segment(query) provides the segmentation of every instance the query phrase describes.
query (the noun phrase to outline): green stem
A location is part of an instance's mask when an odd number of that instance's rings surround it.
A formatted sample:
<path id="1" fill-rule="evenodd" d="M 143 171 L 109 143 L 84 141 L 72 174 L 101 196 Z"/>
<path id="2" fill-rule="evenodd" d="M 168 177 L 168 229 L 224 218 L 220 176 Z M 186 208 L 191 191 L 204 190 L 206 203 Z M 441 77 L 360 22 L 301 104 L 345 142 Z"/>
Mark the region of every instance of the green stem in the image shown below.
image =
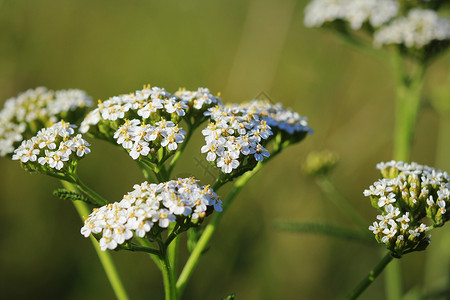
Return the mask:
<path id="1" fill-rule="evenodd" d="M 374 269 L 370 271 L 368 275 L 364 278 L 346 299 L 349 300 L 357 299 L 359 295 L 361 295 L 370 284 L 372 284 L 377 277 L 383 270 L 392 260 L 393 258 L 390 253 L 389 253 L 384 256 L 384 257 L 375 267 Z M 400 299 L 402 298 L 397 298 Z"/>
<path id="2" fill-rule="evenodd" d="M 171 233 L 167 238 L 165 242 L 165 247 L 167 247 L 167 253 L 169 265 L 173 267 L 171 269 L 172 273 L 172 275 L 171 273 L 172 278 L 176 278 L 177 274 L 177 267 L 179 243 L 179 239 L 177 235 L 178 234 L 177 232 L 180 226 L 176 225 L 175 225 Z"/>
<path id="3" fill-rule="evenodd" d="M 401 262 L 399 259 L 392 262 L 386 269 L 385 279 L 386 291 L 386 299 L 390 300 L 394 300 L 401 299 L 403 294 L 403 286 L 402 273 Z"/>
<path id="4" fill-rule="evenodd" d="M 414 133 L 421 103 L 424 78 L 425 67 L 424 63 L 415 61 L 410 76 L 405 69 L 405 59 L 401 54 L 397 53 L 395 60 L 395 64 L 397 81 L 396 100 L 395 119 L 394 142 L 394 159 L 398 161 L 409 161 L 410 159 L 412 143 L 413 143 Z"/>
<path id="5" fill-rule="evenodd" d="M 236 181 L 232 189 L 223 204 L 223 211 L 219 213 L 216 213 L 211 221 L 206 227 L 203 233 L 197 243 L 185 265 L 179 277 L 176 285 L 179 296 L 182 294 L 187 283 L 194 269 L 198 263 L 200 257 L 203 252 L 207 246 L 219 223 L 222 217 L 228 208 L 231 204 L 238 193 L 253 176 L 255 174 L 260 170 L 264 163 L 258 163 L 254 169 L 244 174 L 238 179 Z"/>
<path id="6" fill-rule="evenodd" d="M 358 38 L 349 32 L 345 32 L 337 31 L 339 34 L 343 43 L 353 49 L 372 56 L 382 61 L 386 61 L 386 55 L 381 51 L 375 48 L 370 44 L 363 40 L 359 38 Z"/>
<path id="7" fill-rule="evenodd" d="M 167 250 L 162 241 L 159 241 L 161 254 L 160 260 L 161 264 L 161 269 L 163 277 L 164 286 L 165 294 L 165 300 L 177 300 L 177 289 L 176 289 L 174 273 L 172 270 L 166 250 Z"/>
<path id="8" fill-rule="evenodd" d="M 156 180 L 151 173 L 150 169 L 147 167 L 148 166 L 141 161 L 137 160 L 136 161 L 144 176 L 147 181 L 151 183 L 155 183 L 156 181 Z"/>
<path id="9" fill-rule="evenodd" d="M 150 257 L 154 262 L 160 270 L 162 270 L 161 261 L 159 255 L 154 254 L 149 252 L 149 255 Z M 152 245 L 151 244 L 148 240 L 144 238 L 136 237 L 136 240 L 143 246 L 148 247 L 146 248 L 151 248 Z"/>
<path id="10" fill-rule="evenodd" d="M 146 246 L 137 245 L 132 243 L 128 243 L 130 244 L 126 244 L 118 246 L 119 251 L 120 250 L 124 250 L 140 252 L 144 252 L 155 255 L 160 255 L 160 251 L 156 249 Z"/>
<path id="11" fill-rule="evenodd" d="M 401 161 L 410 161 L 411 149 L 422 96 L 422 92 L 424 80 L 425 64 L 420 61 L 412 61 L 413 67 L 408 73 L 406 66 L 406 58 L 398 51 L 394 55 L 394 66 L 397 86 L 396 93 L 395 123 L 394 134 L 394 160 Z M 391 300 L 400 299 L 403 293 L 402 284 L 402 274 L 401 263 L 399 260 L 393 262 L 386 270 L 386 274 L 385 278 L 387 299 Z"/>
<path id="12" fill-rule="evenodd" d="M 97 240 L 90 234 L 90 239 L 100 261 L 116 296 L 120 300 L 128 300 L 129 298 L 123 285 L 120 279 L 119 275 L 111 257 L 109 253 L 105 251 L 101 251 Z M 90 212 L 86 203 L 79 201 L 72 201 L 77 211 L 81 218 L 88 216 Z M 72 191 L 76 191 L 76 188 L 71 184 L 65 181 L 62 181 L 62 185 L 67 189 Z"/>
<path id="13" fill-rule="evenodd" d="M 374 238 L 369 236 L 365 234 L 363 236 L 360 232 L 331 224 L 323 223 L 300 222 L 282 221 L 275 221 L 274 225 L 276 229 L 284 231 L 300 233 L 304 233 L 321 234 L 342 239 L 364 243 L 370 245 L 378 245 Z"/>
<path id="14" fill-rule="evenodd" d="M 107 201 L 97 193 L 82 182 L 78 177 L 74 177 L 74 182 L 81 191 L 91 198 L 100 206 L 107 205 L 108 203 L 108 201 Z"/>
<path id="15" fill-rule="evenodd" d="M 365 235 L 368 231 L 367 227 L 368 229 L 367 223 L 361 216 L 357 210 L 355 210 L 353 206 L 349 204 L 346 200 L 340 193 L 329 179 L 326 175 L 316 178 L 316 184 L 320 187 L 322 191 L 332 202 L 335 205 L 343 212 L 357 225 Z"/>

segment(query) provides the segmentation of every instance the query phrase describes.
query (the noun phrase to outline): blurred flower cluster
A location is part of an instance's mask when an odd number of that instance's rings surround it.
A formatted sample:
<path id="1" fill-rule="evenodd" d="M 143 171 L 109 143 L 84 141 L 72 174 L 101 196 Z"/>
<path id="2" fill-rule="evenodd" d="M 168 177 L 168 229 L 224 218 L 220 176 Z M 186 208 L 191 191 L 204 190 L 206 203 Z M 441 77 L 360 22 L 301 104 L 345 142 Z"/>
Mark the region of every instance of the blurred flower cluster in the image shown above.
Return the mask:
<path id="1" fill-rule="evenodd" d="M 442 226 L 450 217 L 450 212 L 446 209 L 450 204 L 450 178 L 447 173 L 415 163 L 408 164 L 403 162 L 390 161 L 386 163 L 381 163 L 377 165 L 383 177 L 364 191 L 364 195 L 370 198 L 372 206 L 380 210 L 381 214 L 369 229 L 373 232 L 377 241 L 385 246 L 397 257 L 410 252 L 425 249 L 429 243 L 429 236 L 426 232 L 432 228 Z M 428 221 L 423 221 L 424 217 Z"/>
<path id="2" fill-rule="evenodd" d="M 317 176 L 321 176 L 328 175 L 331 170 L 335 168 L 339 161 L 339 155 L 335 152 L 327 150 L 319 151 L 310 152 L 307 157 L 304 165 L 303 170 L 306 174 L 313 177 Z"/>
<path id="3" fill-rule="evenodd" d="M 361 29 L 364 24 L 366 23 L 374 28 L 379 27 L 387 22 L 397 15 L 400 6 L 396 0 L 314 0 L 305 8 L 305 25 L 309 27 L 319 27 L 339 20 L 348 22 L 351 28 L 355 30 Z"/>
<path id="4" fill-rule="evenodd" d="M 83 91 L 77 89 L 53 91 L 43 87 L 39 87 L 25 91 L 14 98 L 10 98 L 5 102 L 4 107 L 0 113 L 0 156 L 10 155 L 19 144 L 23 140 L 36 134 L 39 129 L 46 127 L 62 119 L 68 122 L 77 123 L 85 114 L 88 107 L 92 105 L 91 98 Z"/>
<path id="5" fill-rule="evenodd" d="M 362 30 L 369 34 L 375 47 L 394 45 L 412 56 L 422 59 L 428 59 L 446 49 L 450 43 L 450 19 L 438 15 L 437 11 L 444 2 L 443 0 L 431 1 L 408 1 L 386 0 L 313 0 L 306 6 L 304 24 L 309 27 L 320 27 L 324 26 L 334 29 L 347 36 L 356 37 L 352 30 Z"/>

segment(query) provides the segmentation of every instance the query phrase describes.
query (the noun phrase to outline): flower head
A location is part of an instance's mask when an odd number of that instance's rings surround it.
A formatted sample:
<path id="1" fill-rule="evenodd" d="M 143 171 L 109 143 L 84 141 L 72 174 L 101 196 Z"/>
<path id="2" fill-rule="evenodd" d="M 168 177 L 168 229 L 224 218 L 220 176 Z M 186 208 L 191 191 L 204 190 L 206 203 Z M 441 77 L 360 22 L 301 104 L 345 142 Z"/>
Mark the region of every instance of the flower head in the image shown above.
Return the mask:
<path id="1" fill-rule="evenodd" d="M 199 186 L 194 178 L 185 178 L 157 184 L 150 184 L 146 182 L 134 186 L 134 190 L 125 195 L 120 202 L 112 203 L 94 210 L 86 220 L 84 225 L 81 229 L 81 233 L 86 237 L 91 234 L 101 234 L 100 243 L 101 250 L 113 249 L 129 240 L 135 236 L 142 237 L 146 236 L 151 239 L 155 239 L 160 233 L 168 228 L 171 223 L 177 223 L 183 231 L 195 226 L 214 210 L 220 212 L 222 203 L 212 189 L 208 186 Z"/>
<path id="2" fill-rule="evenodd" d="M 74 172 L 78 160 L 90 153 L 89 143 L 82 138 L 81 134 L 75 134 L 74 130 L 75 126 L 63 121 L 60 121 L 52 126 L 40 130 L 37 135 L 28 140 L 24 140 L 18 148 L 14 152 L 12 159 L 20 161 L 23 167 L 28 170 L 51 174 L 63 174 L 66 170 L 69 174 Z"/>
<path id="3" fill-rule="evenodd" d="M 383 27 L 376 32 L 374 36 L 374 44 L 378 47 L 385 45 L 395 44 L 404 46 L 408 48 L 415 48 L 420 49 L 430 44 L 434 41 L 450 41 L 450 21 L 445 18 L 439 17 L 435 11 L 423 9 L 411 9 L 406 17 L 401 17 L 394 20 L 389 24 Z"/>
<path id="4" fill-rule="evenodd" d="M 382 212 L 377 217 L 379 223 L 368 228 L 373 231 L 378 242 L 384 244 L 397 256 L 413 251 L 422 250 L 429 244 L 429 237 L 426 233 L 429 227 L 420 221 L 426 217 L 433 223 L 433 227 L 441 226 L 449 219 L 450 215 L 445 208 L 450 202 L 449 190 L 450 186 L 448 173 L 415 163 L 408 164 L 400 161 L 381 162 L 377 166 L 384 178 L 379 180 L 364 191 L 364 195 L 370 199 L 373 206 Z"/>
<path id="5" fill-rule="evenodd" d="M 92 103 L 91 98 L 83 91 L 74 89 L 70 90 L 51 91 L 44 87 L 28 90 L 20 94 L 16 98 L 11 98 L 6 101 L 3 109 L 0 113 L 0 156 L 10 155 L 19 144 L 23 140 L 36 134 L 38 130 L 51 124 L 63 119 L 69 122 L 77 122 L 83 116 L 85 111 Z"/>
<path id="6" fill-rule="evenodd" d="M 203 113 L 208 108 L 217 104 L 220 100 L 216 97 L 212 96 L 207 89 L 201 88 L 197 91 L 193 92 L 185 90 L 179 90 L 174 96 L 161 88 L 145 86 L 144 89 L 136 91 L 130 94 L 115 96 L 105 101 L 99 101 L 98 106 L 86 116 L 80 127 L 80 131 L 117 143 L 127 150 L 132 158 L 147 157 L 155 163 L 158 151 L 167 150 L 169 154 L 178 149 L 178 145 L 183 142 L 186 133 L 181 126 L 180 122 L 184 120 L 191 126 L 195 126 L 205 120 Z"/>
<path id="7" fill-rule="evenodd" d="M 206 159 L 221 168 L 222 172 L 227 174 L 232 173 L 236 176 L 254 167 L 257 162 L 261 161 L 270 156 L 269 151 L 265 148 L 269 141 L 276 135 L 280 135 L 282 142 L 287 141 L 291 143 L 297 142 L 303 139 L 308 133 L 312 133 L 311 129 L 308 125 L 306 119 L 301 117 L 296 113 L 286 109 L 280 104 L 273 104 L 268 101 L 260 100 L 254 100 L 249 103 L 225 105 L 218 105 L 209 109 L 205 114 L 210 117 L 211 121 L 206 128 L 202 130 L 206 144 L 201 148 L 201 152 L 206 154 Z"/>
<path id="8" fill-rule="evenodd" d="M 351 28 L 355 30 L 361 29 L 364 23 L 366 23 L 375 28 L 380 26 L 388 21 L 397 15 L 399 7 L 397 1 L 391 0 L 312 0 L 307 6 L 305 10 L 305 17 L 304 22 L 307 27 L 318 27 L 338 21 L 343 21 L 348 22 Z"/>

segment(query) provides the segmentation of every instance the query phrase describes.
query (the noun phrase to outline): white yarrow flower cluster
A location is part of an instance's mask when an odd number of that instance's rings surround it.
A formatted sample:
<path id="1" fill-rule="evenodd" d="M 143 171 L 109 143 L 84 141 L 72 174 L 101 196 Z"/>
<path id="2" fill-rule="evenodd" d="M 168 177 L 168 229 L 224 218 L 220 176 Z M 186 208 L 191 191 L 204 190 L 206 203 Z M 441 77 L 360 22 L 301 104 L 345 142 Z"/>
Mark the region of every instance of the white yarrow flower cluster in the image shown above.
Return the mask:
<path id="1" fill-rule="evenodd" d="M 450 40 L 450 19 L 439 17 L 435 11 L 422 9 L 414 9 L 409 12 L 407 17 L 398 18 L 376 32 L 374 36 L 374 45 L 378 47 L 385 45 L 396 44 L 403 45 L 409 48 L 421 48 L 429 44 L 434 41 Z"/>
<path id="2" fill-rule="evenodd" d="M 231 105 L 229 106 L 217 106 L 212 108 L 205 114 L 210 116 L 211 120 L 207 128 L 203 129 L 202 133 L 205 137 L 206 144 L 201 149 L 201 153 L 207 153 L 207 160 L 213 162 L 225 173 L 230 173 L 239 166 L 244 157 L 249 156 L 253 156 L 255 161 L 262 161 L 265 157 L 269 157 L 269 153 L 262 145 L 262 141 L 267 140 L 272 134 L 270 126 L 256 113 L 244 106 L 238 105 Z"/>
<path id="3" fill-rule="evenodd" d="M 290 135 L 303 132 L 311 134 L 312 130 L 308 125 L 306 117 L 301 117 L 298 113 L 287 109 L 280 103 L 273 104 L 267 100 L 254 100 L 250 102 L 242 105 L 249 109 L 262 117 L 273 130 L 277 129 L 285 132 Z"/>
<path id="4" fill-rule="evenodd" d="M 75 134 L 74 129 L 75 126 L 63 121 L 61 121 L 48 128 L 41 129 L 35 136 L 28 140 L 24 140 L 18 148 L 14 152 L 12 159 L 17 160 L 26 165 L 32 170 L 45 172 L 46 171 L 57 172 L 68 166 L 72 162 L 90 153 L 89 143 L 82 138 L 81 134 Z"/>
<path id="5" fill-rule="evenodd" d="M 155 123 L 155 126 L 148 124 L 142 124 L 140 120 L 134 119 L 130 121 L 125 120 L 125 122 L 114 134 L 114 138 L 124 149 L 128 149 L 131 157 L 136 160 L 140 156 L 148 156 L 151 151 L 154 153 L 159 146 L 165 147 L 167 150 L 172 151 L 177 150 L 179 144 L 183 142 L 185 134 L 185 132 L 172 122 L 161 118 L 161 121 Z"/>
<path id="6" fill-rule="evenodd" d="M 339 20 L 347 21 L 350 25 L 352 29 L 356 30 L 361 29 L 364 23 L 368 22 L 371 26 L 376 28 L 387 22 L 397 15 L 399 7 L 398 2 L 394 0 L 314 0 L 309 3 L 305 9 L 305 17 L 304 22 L 307 27 L 319 27 L 325 25 L 323 24 Z"/>
<path id="7" fill-rule="evenodd" d="M 33 127 L 41 128 L 60 120 L 63 114 L 69 113 L 78 109 L 84 109 L 92 105 L 91 98 L 83 91 L 75 89 L 67 90 L 53 91 L 43 87 L 28 90 L 20 94 L 16 98 L 11 98 L 6 101 L 3 109 L 0 113 L 0 156 L 4 156 L 13 152 L 17 143 L 22 141 L 25 137 L 24 135 L 33 135 L 37 133 L 32 131 Z"/>
<path id="8" fill-rule="evenodd" d="M 126 115 L 128 112 L 132 113 L 133 112 L 143 119 L 148 119 L 151 115 L 153 116 L 157 115 L 160 120 L 159 112 L 163 111 L 166 105 L 172 112 L 174 101 L 169 100 L 172 96 L 163 89 L 156 87 L 152 88 L 145 88 L 134 93 L 111 97 L 111 98 L 103 102 L 99 101 L 98 106 L 86 116 L 85 120 L 81 123 L 80 130 L 83 133 L 87 133 L 92 125 L 96 125 L 101 121 L 114 121 L 126 119 Z M 176 112 L 181 115 L 185 115 L 182 109 Z"/>
<path id="9" fill-rule="evenodd" d="M 204 111 L 209 108 L 216 105 L 221 103 L 220 99 L 210 93 L 209 89 L 205 88 L 198 88 L 198 91 L 191 91 L 184 89 L 179 89 L 175 94 L 175 96 L 184 101 L 188 105 L 196 110 L 200 111 Z"/>
<path id="10" fill-rule="evenodd" d="M 383 212 L 377 216 L 377 220 L 369 228 L 374 234 L 378 242 L 385 244 L 389 249 L 398 255 L 416 250 L 420 250 L 429 243 L 429 237 L 425 234 L 429 227 L 420 221 L 425 217 L 429 218 L 436 226 L 441 226 L 450 218 L 446 209 L 450 204 L 450 178 L 446 172 L 442 172 L 433 168 L 415 163 L 408 164 L 403 162 L 390 161 L 386 163 L 380 163 L 376 166 L 381 172 L 384 178 L 377 181 L 364 191 L 364 195 L 370 198 L 373 206 Z"/>
<path id="11" fill-rule="evenodd" d="M 129 152 L 130 156 L 135 159 L 141 156 L 147 156 L 152 154 L 162 147 L 170 151 L 178 150 L 178 145 L 183 142 L 186 132 L 178 125 L 183 118 L 189 124 L 198 124 L 205 119 L 203 112 L 221 101 L 213 96 L 208 89 L 200 88 L 196 91 L 179 90 L 174 96 L 161 88 L 148 86 L 143 89 L 130 94 L 113 97 L 103 102 L 99 101 L 97 108 L 90 112 L 82 123 L 80 129 L 82 133 L 89 132 L 95 136 L 109 140 L 113 139 Z"/>
<path id="12" fill-rule="evenodd" d="M 199 186 L 194 178 L 185 178 L 157 184 L 150 184 L 146 182 L 134 186 L 134 190 L 123 197 L 120 202 L 112 203 L 94 210 L 86 220 L 84 225 L 81 229 L 81 234 L 87 237 L 91 234 L 101 234 L 100 243 L 101 250 L 113 249 L 129 240 L 134 236 L 143 237 L 151 233 L 152 228 L 165 229 L 169 227 L 170 223 L 176 223 L 187 227 L 195 225 L 189 222 L 203 219 L 206 215 L 214 210 L 218 212 L 222 211 L 222 203 L 212 189 L 208 186 Z"/>

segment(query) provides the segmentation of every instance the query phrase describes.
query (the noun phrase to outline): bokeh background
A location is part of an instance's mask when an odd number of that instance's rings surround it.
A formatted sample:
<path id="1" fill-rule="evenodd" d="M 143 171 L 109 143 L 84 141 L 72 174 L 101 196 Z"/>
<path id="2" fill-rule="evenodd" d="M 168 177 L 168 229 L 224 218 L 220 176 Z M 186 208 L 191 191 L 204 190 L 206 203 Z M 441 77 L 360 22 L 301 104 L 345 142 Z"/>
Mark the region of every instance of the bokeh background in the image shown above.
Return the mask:
<path id="1" fill-rule="evenodd" d="M 214 93 L 221 92 L 223 102 L 242 102 L 264 94 L 307 117 L 315 132 L 299 144 L 289 148 L 252 179 L 228 212 L 189 284 L 184 299 L 220 299 L 234 292 L 238 299 L 335 299 L 344 297 L 379 260 L 382 254 L 379 248 L 321 236 L 281 232 L 274 229 L 274 220 L 317 221 L 338 224 L 352 228 L 353 224 L 325 198 L 312 180 L 306 177 L 300 170 L 309 151 L 329 149 L 340 153 L 340 163 L 331 176 L 338 189 L 371 224 L 376 214 L 361 192 L 378 178 L 375 163 L 391 160 L 394 99 L 393 75 L 389 64 L 347 48 L 331 32 L 304 28 L 303 11 L 307 1 L 293 0 L 270 1 L 266 0 L 177 0 L 167 1 L 7 0 L 0 2 L 0 104 L 24 90 L 41 86 L 56 89 L 78 88 L 86 91 L 96 100 L 137 90 L 149 82 L 173 92 L 180 87 L 191 89 L 207 87 Z M 57 199 L 51 193 L 59 184 L 51 178 L 24 172 L 17 163 L 4 158 L 0 162 L 0 299 L 113 299 L 114 296 L 89 240 L 80 235 L 81 222 L 71 203 Z M 449 171 L 449 113 L 433 106 L 434 98 L 443 98 L 450 85 L 450 57 L 447 53 L 435 61 L 427 73 L 426 102 L 419 120 L 412 156 L 414 161 Z M 120 149 L 100 141 L 91 140 L 93 152 L 79 164 L 80 177 L 108 199 L 118 200 L 143 178 L 133 161 Z M 409 254 L 402 261 L 405 272 L 405 290 L 425 284 L 430 288 L 445 279 L 449 252 L 445 252 L 444 237 L 450 233 L 449 227 L 433 231 L 432 243 L 426 252 Z M 163 299 L 162 276 L 145 254 L 114 251 L 113 255 L 131 299 Z M 204 185 L 214 180 L 195 160 L 200 158 L 201 136 L 197 135 L 187 149 L 175 173 L 196 175 Z M 363 299 L 381 299 L 385 296 L 382 276 L 363 294 Z"/>

